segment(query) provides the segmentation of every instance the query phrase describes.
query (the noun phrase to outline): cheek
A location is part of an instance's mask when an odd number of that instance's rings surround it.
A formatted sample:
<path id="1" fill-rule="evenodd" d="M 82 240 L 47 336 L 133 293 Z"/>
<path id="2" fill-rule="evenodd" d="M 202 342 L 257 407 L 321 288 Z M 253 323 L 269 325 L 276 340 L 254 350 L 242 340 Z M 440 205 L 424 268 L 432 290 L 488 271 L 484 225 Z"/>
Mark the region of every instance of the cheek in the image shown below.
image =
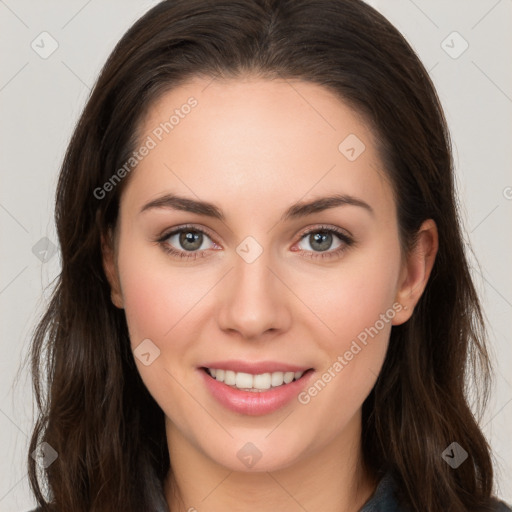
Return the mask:
<path id="1" fill-rule="evenodd" d="M 322 292 L 315 295 L 317 302 L 315 307 L 323 321 L 329 326 L 332 336 L 327 336 L 319 341 L 326 355 L 319 376 L 319 382 L 304 395 L 304 404 L 321 393 L 322 398 L 314 399 L 317 408 L 330 407 L 341 399 L 347 408 L 343 411 L 339 410 L 333 416 L 341 423 L 346 420 L 346 415 L 351 413 L 361 405 L 373 386 L 382 366 L 386 353 L 393 320 L 397 310 L 393 306 L 395 299 L 397 282 L 400 266 L 400 251 L 398 243 L 394 245 L 383 239 L 367 251 L 362 251 L 352 258 L 347 258 L 340 266 L 335 278 L 326 279 L 321 288 Z"/>
<path id="2" fill-rule="evenodd" d="M 162 333 L 171 328 L 173 324 L 172 312 L 174 311 L 173 296 L 162 281 L 157 268 L 138 264 L 127 257 L 120 267 L 124 306 L 132 344 L 136 344 L 145 338 L 156 339 L 160 337 Z"/>
<path id="3" fill-rule="evenodd" d="M 191 320 L 196 311 L 194 307 L 212 286 L 200 273 L 188 273 L 169 264 L 166 254 L 150 245 L 142 246 L 128 243 L 124 246 L 120 245 L 118 264 L 126 319 L 135 362 L 139 373 L 147 388 L 163 410 L 173 411 L 173 416 L 187 415 L 187 406 L 181 413 L 177 412 L 183 404 L 187 404 L 187 397 L 180 384 L 190 377 L 186 372 L 190 368 L 194 342 L 190 342 L 198 337 L 197 328 Z M 144 362 L 141 355 L 149 350 L 150 359 Z M 146 339 L 151 340 L 151 344 L 141 344 Z M 169 401 L 172 396 L 172 408 Z M 186 389 L 192 389 L 190 384 Z"/>
<path id="4" fill-rule="evenodd" d="M 358 254 L 353 254 L 340 264 L 339 271 L 327 276 L 322 285 L 319 289 L 320 293 L 316 294 L 317 302 L 315 306 L 331 329 L 335 334 L 334 339 L 338 340 L 336 348 L 341 348 L 350 340 L 355 338 L 366 329 L 372 327 L 386 311 L 388 316 L 394 316 L 393 304 L 395 299 L 400 265 L 400 250 L 398 244 L 392 245 L 383 240 L 380 244 L 375 243 L 371 250 L 362 251 Z M 389 333 L 391 321 L 385 330 Z M 379 322 L 378 327 L 383 328 Z"/>
<path id="5" fill-rule="evenodd" d="M 126 244 L 120 247 L 118 263 L 125 312 L 131 340 L 133 347 L 137 346 L 142 340 L 148 338 L 154 341 L 157 345 L 161 345 L 164 339 L 172 337 L 171 333 L 180 327 L 182 321 L 188 312 L 199 299 L 207 285 L 201 285 L 200 276 L 185 273 L 179 269 L 170 267 L 164 253 L 150 245 Z M 173 339 L 173 346 L 179 341 Z"/>

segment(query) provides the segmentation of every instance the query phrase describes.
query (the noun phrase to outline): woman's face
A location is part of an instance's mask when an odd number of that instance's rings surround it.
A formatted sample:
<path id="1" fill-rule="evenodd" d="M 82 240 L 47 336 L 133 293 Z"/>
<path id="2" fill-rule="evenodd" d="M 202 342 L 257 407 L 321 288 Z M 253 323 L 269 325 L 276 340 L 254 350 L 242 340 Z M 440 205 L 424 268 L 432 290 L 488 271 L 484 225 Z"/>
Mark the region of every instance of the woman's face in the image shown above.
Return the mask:
<path id="1" fill-rule="evenodd" d="M 395 203 L 370 130 L 352 110 L 321 86 L 299 81 L 232 80 L 210 81 L 196 79 L 165 94 L 150 110 L 142 125 L 137 165 L 122 195 L 116 237 L 115 272 L 108 256 L 105 263 L 110 272 L 114 302 L 125 309 L 135 361 L 145 385 L 166 415 L 167 433 L 215 463 L 237 471 L 265 471 L 288 467 L 341 441 L 359 435 L 361 406 L 376 381 L 385 357 L 391 326 L 406 321 L 415 305 L 404 299 L 407 270 L 401 259 Z M 228 385 L 206 374 L 205 367 L 217 369 L 217 378 L 228 378 Z M 238 391 L 238 387 L 272 387 L 263 391 Z M 295 371 L 305 371 L 297 381 L 286 384 Z"/>

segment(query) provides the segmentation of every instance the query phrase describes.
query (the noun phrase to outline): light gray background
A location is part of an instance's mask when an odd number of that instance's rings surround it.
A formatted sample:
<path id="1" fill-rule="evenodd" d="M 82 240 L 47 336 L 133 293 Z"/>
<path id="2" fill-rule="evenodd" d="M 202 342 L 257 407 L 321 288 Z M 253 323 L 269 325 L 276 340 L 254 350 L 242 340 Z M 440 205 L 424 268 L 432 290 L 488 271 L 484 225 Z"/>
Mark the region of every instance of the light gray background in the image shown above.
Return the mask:
<path id="1" fill-rule="evenodd" d="M 24 367 L 17 385 L 13 384 L 21 359 L 26 354 L 30 333 L 48 298 L 45 288 L 59 272 L 58 254 L 43 264 L 32 252 L 33 246 L 44 236 L 56 243 L 53 215 L 54 193 L 59 166 L 75 122 L 101 67 L 114 45 L 130 25 L 157 1 L 111 0 L 48 0 L 44 2 L 24 0 L 0 0 L 0 46 L 2 50 L 2 65 L 0 70 L 1 150 L 0 228 L 2 236 L 0 286 L 1 329 L 0 346 L 0 512 L 26 511 L 35 503 L 29 492 L 25 462 L 34 409 L 28 372 Z M 511 173 L 512 113 L 512 1 L 505 0 L 371 0 L 371 4 L 383 13 L 404 35 L 416 50 L 432 76 L 445 110 L 453 139 L 458 184 L 466 232 L 480 266 L 473 271 L 489 322 L 493 356 L 496 361 L 496 388 L 482 424 L 493 448 L 496 460 L 497 494 L 512 503 L 512 403 L 512 355 L 511 330 L 512 290 L 510 266 L 512 251 L 512 177 Z M 30 47 L 33 41 L 43 50 L 40 33 L 47 31 L 58 43 L 58 49 L 45 60 Z M 47 37 L 43 46 L 48 51 L 51 42 Z"/>

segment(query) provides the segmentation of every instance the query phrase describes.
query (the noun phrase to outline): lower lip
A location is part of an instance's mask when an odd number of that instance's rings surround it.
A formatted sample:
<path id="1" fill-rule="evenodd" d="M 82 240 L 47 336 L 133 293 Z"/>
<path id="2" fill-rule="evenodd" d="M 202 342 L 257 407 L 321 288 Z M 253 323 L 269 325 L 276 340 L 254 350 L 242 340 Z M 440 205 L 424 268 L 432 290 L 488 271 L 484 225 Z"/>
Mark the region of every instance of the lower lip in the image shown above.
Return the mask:
<path id="1" fill-rule="evenodd" d="M 199 371 L 203 378 L 206 386 L 217 401 L 228 409 L 235 412 L 247 415 L 257 416 L 271 413 L 283 407 L 296 397 L 304 389 L 314 373 L 312 369 L 306 371 L 300 379 L 284 385 L 259 392 L 254 392 L 244 391 L 234 388 L 216 380 L 209 375 L 204 369 L 200 368 Z"/>

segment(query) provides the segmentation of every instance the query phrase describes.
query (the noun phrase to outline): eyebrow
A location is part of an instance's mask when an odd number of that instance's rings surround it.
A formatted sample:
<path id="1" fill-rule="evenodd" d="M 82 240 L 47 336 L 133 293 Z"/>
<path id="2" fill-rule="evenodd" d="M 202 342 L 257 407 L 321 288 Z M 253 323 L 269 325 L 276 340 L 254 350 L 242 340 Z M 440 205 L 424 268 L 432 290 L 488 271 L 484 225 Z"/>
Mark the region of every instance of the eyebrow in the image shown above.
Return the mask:
<path id="1" fill-rule="evenodd" d="M 353 196 L 344 194 L 335 194 L 329 196 L 320 198 L 307 202 L 297 202 L 290 206 L 282 215 L 281 221 L 285 221 L 300 218 L 329 209 L 342 206 L 349 205 L 363 208 L 373 215 L 374 211 L 371 206 L 362 200 Z M 191 199 L 173 194 L 166 194 L 149 202 L 143 206 L 140 213 L 144 212 L 151 209 L 158 209 L 162 208 L 186 211 L 188 212 L 210 217 L 224 221 L 225 216 L 220 208 L 209 202 Z"/>

